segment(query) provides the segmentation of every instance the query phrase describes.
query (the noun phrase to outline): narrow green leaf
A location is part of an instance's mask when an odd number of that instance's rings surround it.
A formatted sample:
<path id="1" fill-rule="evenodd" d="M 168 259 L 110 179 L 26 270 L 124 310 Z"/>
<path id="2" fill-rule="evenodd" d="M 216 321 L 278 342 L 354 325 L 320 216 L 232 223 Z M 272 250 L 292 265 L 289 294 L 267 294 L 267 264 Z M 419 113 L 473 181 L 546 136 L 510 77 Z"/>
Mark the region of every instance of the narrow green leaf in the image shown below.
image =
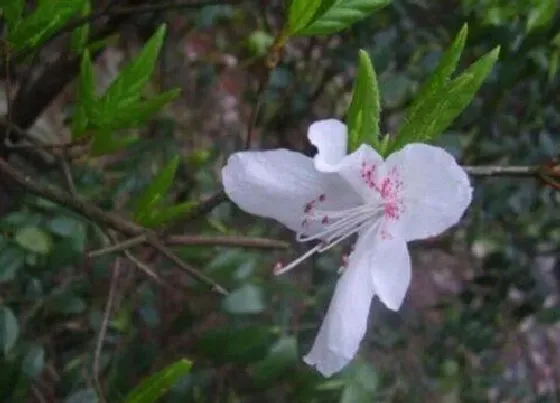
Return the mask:
<path id="1" fill-rule="evenodd" d="M 431 141 L 445 130 L 453 121 L 470 103 L 483 82 L 490 73 L 499 55 L 499 46 L 474 63 L 462 74 L 448 84 L 443 92 L 430 98 L 419 108 L 414 120 L 406 122 L 391 147 L 391 151 L 395 151 L 408 143 L 422 141 Z"/>
<path id="2" fill-rule="evenodd" d="M 8 307 L 2 306 L 0 309 L 0 341 L 3 353 L 6 355 L 11 351 L 17 340 L 19 333 L 19 326 L 16 318 L 12 310 Z"/>
<path id="3" fill-rule="evenodd" d="M 150 228 L 154 228 L 165 224 L 173 220 L 178 217 L 184 216 L 194 209 L 199 203 L 194 201 L 189 201 L 177 204 L 170 207 L 168 207 L 154 211 L 152 214 L 146 217 L 142 217 L 142 220 L 138 222 L 144 226 Z"/>
<path id="4" fill-rule="evenodd" d="M 347 122 L 349 129 L 349 147 L 350 151 L 355 150 L 362 143 L 370 144 L 377 149 L 379 144 L 379 137 L 380 133 L 379 129 L 380 109 L 379 92 L 376 74 L 369 56 L 367 52 L 360 50 L 358 70 L 354 85 L 352 100 L 348 111 Z"/>
<path id="5" fill-rule="evenodd" d="M 86 23 L 76 28 L 72 33 L 70 45 L 71 50 L 77 53 L 79 53 L 83 51 L 88 42 L 89 37 L 90 27 L 89 23 Z M 84 2 L 80 14 L 83 17 L 88 16 L 91 12 L 91 4 L 89 0 L 84 0 Z"/>
<path id="6" fill-rule="evenodd" d="M 33 12 L 21 20 L 8 35 L 7 40 L 17 49 L 35 47 L 46 41 L 49 37 L 57 31 L 75 14 L 81 10 L 84 0 L 55 0 L 40 2 Z"/>
<path id="7" fill-rule="evenodd" d="M 297 32 L 300 35 L 322 35 L 331 34 L 340 31 L 361 20 L 367 17 L 376 11 L 390 4 L 391 0 L 336 0 L 331 2 L 330 7 L 320 9 L 324 12 L 314 16 L 313 22 Z"/>
<path id="8" fill-rule="evenodd" d="M 101 127 L 108 128 L 115 130 L 139 126 L 143 122 L 152 119 L 157 112 L 170 102 L 177 98 L 181 94 L 181 89 L 176 88 L 157 95 L 145 101 L 132 104 L 115 111 L 109 115 L 100 118 L 95 123 Z"/>
<path id="9" fill-rule="evenodd" d="M 82 136 L 85 132 L 89 124 L 90 120 L 94 114 L 94 110 L 96 106 L 95 87 L 95 82 L 93 66 L 91 59 L 90 52 L 86 50 L 82 55 L 79 80 L 78 83 L 76 109 L 72 122 L 72 139 L 76 139 Z"/>
<path id="10" fill-rule="evenodd" d="M 468 33 L 468 25 L 464 24 L 451 45 L 445 52 L 438 66 L 427 81 L 419 91 L 413 103 L 407 112 L 406 120 L 410 122 L 414 122 L 419 109 L 429 100 L 438 95 L 438 93 L 445 91 L 445 87 L 456 68 L 464 48 Z"/>
<path id="11" fill-rule="evenodd" d="M 98 156 L 110 154 L 118 151 L 138 141 L 139 137 L 135 134 L 116 137 L 113 136 L 111 129 L 103 129 L 105 128 L 93 131 L 93 140 L 91 146 L 91 156 Z"/>
<path id="12" fill-rule="evenodd" d="M 0 10 L 2 14 L 6 21 L 8 27 L 8 31 L 13 31 L 16 25 L 20 22 L 23 12 L 25 5 L 24 0 L 0 0 Z"/>
<path id="13" fill-rule="evenodd" d="M 159 52 L 163 44 L 166 29 L 165 25 L 161 25 L 133 61 L 126 65 L 109 87 L 101 100 L 103 104 L 101 115 L 109 114 L 113 116 L 117 113 L 116 111 L 121 110 L 135 103 L 139 100 L 142 90 L 147 83 L 154 69 Z"/>
<path id="14" fill-rule="evenodd" d="M 288 19 L 286 31 L 288 35 L 292 35 L 305 28 L 308 24 L 312 22 L 314 17 L 321 6 L 325 2 L 322 0 L 292 0 L 288 12 Z"/>
<path id="15" fill-rule="evenodd" d="M 527 21 L 526 30 L 529 33 L 541 27 L 547 26 L 553 19 L 559 6 L 558 0 L 539 0 L 538 4 L 531 7 L 528 17 Z"/>
<path id="16" fill-rule="evenodd" d="M 23 227 L 17 231 L 14 237 L 15 242 L 19 244 L 23 248 L 29 251 L 37 253 L 46 254 L 50 252 L 52 248 L 52 239 L 50 234 L 38 228 L 34 227 Z"/>
<path id="17" fill-rule="evenodd" d="M 145 380 L 130 393 L 125 400 L 125 403 L 154 403 L 164 395 L 171 386 L 181 378 L 187 375 L 190 371 L 192 366 L 191 362 L 183 359 L 173 364 L 151 376 Z"/>
<path id="18" fill-rule="evenodd" d="M 6 282 L 10 281 L 14 279 L 17 273 L 25 264 L 25 251 L 21 248 L 14 245 L 7 244 L 4 248 L 0 249 L 0 284 Z"/>
<path id="19" fill-rule="evenodd" d="M 162 203 L 171 185 L 180 161 L 180 156 L 176 156 L 161 169 L 152 182 L 139 198 L 136 204 L 133 215 L 138 222 L 142 222 L 145 218 L 149 218 L 156 207 Z"/>

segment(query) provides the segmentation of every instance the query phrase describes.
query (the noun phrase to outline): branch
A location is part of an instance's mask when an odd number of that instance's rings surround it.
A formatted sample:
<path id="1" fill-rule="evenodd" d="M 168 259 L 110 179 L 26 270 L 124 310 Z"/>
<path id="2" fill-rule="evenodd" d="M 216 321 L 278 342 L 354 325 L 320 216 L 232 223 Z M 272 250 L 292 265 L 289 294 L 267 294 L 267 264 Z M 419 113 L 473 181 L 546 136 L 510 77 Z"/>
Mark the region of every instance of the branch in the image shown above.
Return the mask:
<path id="1" fill-rule="evenodd" d="M 209 286 L 215 291 L 223 295 L 229 294 L 225 289 L 208 277 L 196 269 L 184 262 L 165 246 L 158 238 L 156 234 L 151 231 L 145 229 L 133 222 L 125 219 L 113 213 L 104 211 L 94 204 L 77 197 L 75 198 L 70 195 L 65 193 L 54 187 L 48 185 L 44 185 L 34 181 L 31 177 L 20 172 L 9 164 L 4 158 L 0 158 L 0 171 L 4 177 L 9 178 L 30 192 L 57 203 L 93 221 L 115 230 L 130 237 L 146 236 L 146 243 L 175 264 L 183 271 L 197 280 Z"/>
<path id="2" fill-rule="evenodd" d="M 257 249 L 287 249 L 290 245 L 286 242 L 263 238 L 232 237 L 226 236 L 208 236 L 186 235 L 177 235 L 164 238 L 164 243 L 169 246 L 216 246 L 233 247 Z M 145 236 L 139 236 L 108 247 L 92 251 L 88 253 L 88 257 L 93 258 L 98 257 L 103 255 L 128 249 L 141 244 L 147 242 Z"/>
<path id="3" fill-rule="evenodd" d="M 540 166 L 491 166 L 463 166 L 463 167 L 467 173 L 473 176 L 517 176 L 515 177 L 524 176 L 538 176 L 540 171 Z"/>

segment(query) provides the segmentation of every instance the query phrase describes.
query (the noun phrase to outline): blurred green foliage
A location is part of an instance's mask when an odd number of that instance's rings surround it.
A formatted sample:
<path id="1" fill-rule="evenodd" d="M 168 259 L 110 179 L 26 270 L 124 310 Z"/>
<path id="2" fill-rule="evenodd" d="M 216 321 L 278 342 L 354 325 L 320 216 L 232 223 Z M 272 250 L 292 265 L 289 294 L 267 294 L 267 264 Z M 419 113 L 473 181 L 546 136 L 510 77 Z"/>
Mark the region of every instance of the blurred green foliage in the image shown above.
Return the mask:
<path id="1" fill-rule="evenodd" d="M 413 294 L 403 312 L 394 315 L 375 305 L 370 330 L 359 357 L 339 375 L 325 380 L 301 361 L 314 339 L 337 276 L 340 250 L 311 261 L 291 276 L 272 277 L 273 263 L 298 252 L 299 244 L 288 251 L 268 251 L 220 246 L 176 246 L 177 254 L 232 291 L 226 298 L 217 297 L 155 256 L 149 248 L 137 245 L 133 251 L 174 288 L 162 288 L 127 261 L 118 282 L 117 300 L 99 358 L 101 384 L 109 402 L 127 401 L 143 379 L 147 388 L 165 378 L 170 381 L 156 392 L 169 388 L 162 402 L 409 402 L 558 401 L 560 344 L 550 341 L 560 319 L 558 277 L 543 268 L 538 259 L 558 259 L 559 221 L 555 214 L 559 198 L 557 192 L 531 178 L 474 178 L 475 199 L 467 217 L 454 233 L 452 245 L 442 247 L 459 261 L 457 272 L 469 272 L 456 293 L 438 293 L 435 307 L 419 307 Z M 479 80 L 466 84 L 475 99 L 451 125 L 437 128 L 444 133 L 435 140 L 467 165 L 534 165 L 558 156 L 560 121 L 559 105 L 560 11 L 555 0 L 438 2 L 395 0 L 381 9 L 382 1 L 375 2 L 376 14 L 351 16 L 352 28 L 343 30 L 330 20 L 343 1 L 328 2 L 332 9 L 316 4 L 305 24 L 290 27 L 301 37 L 288 42 L 283 59 L 271 76 L 258 118 L 259 146 L 305 149 L 304 128 L 315 118 L 345 114 L 350 103 L 353 79 L 359 53 L 375 67 L 376 81 L 370 73 L 365 85 L 379 86 L 379 99 L 373 97 L 367 110 L 380 111 L 379 118 L 379 133 L 401 134 L 416 109 L 432 110 L 432 104 L 415 102 L 416 95 L 443 88 L 437 95 L 454 97 L 449 78 L 455 69 L 461 75 L 486 54 L 495 66 L 478 93 Z M 246 120 L 221 123 L 219 136 L 212 132 L 212 123 L 226 114 L 216 106 L 232 93 L 213 95 L 214 88 L 236 88 L 240 80 L 224 80 L 228 57 L 235 59 L 248 84 L 234 94 L 243 111 L 255 105 L 255 77 L 247 60 L 263 56 L 282 25 L 283 1 L 270 1 L 262 7 L 253 2 L 134 16 L 135 36 L 124 36 L 116 47 L 135 49 L 117 79 L 103 92 L 95 88 L 94 60 L 86 46 L 87 29 L 73 30 L 72 50 L 81 54 L 82 66 L 72 118 L 73 138 L 96 134 L 98 155 L 122 151 L 105 165 L 90 157 L 71 168 L 77 193 L 108 210 L 127 211 L 144 225 L 156 227 L 169 221 L 175 234 L 287 237 L 279 226 L 250 217 L 225 203 L 198 219 L 184 223 L 180 218 L 221 187 L 217 173 L 227 155 L 245 141 Z M 29 195 L 0 222 L 0 402 L 36 401 L 97 402 L 93 368 L 116 251 L 92 258 L 87 252 L 109 246 L 110 240 L 98 224 L 45 199 Z M 42 0 L 33 12 L 23 8 L 23 2 L 0 2 L 7 27 L 4 38 L 22 50 L 39 46 L 73 16 L 88 10 L 85 1 L 60 1 L 60 19 L 48 19 L 38 11 L 56 3 Z M 35 172 L 34 179 L 65 185 L 58 172 Z M 447 262 L 437 261 L 424 272 L 416 267 L 415 278 L 428 277 Z M 431 248 L 420 246 L 417 254 L 430 254 Z M 158 86 L 160 95 L 143 97 Z M 469 36 L 460 28 L 468 22 Z M 502 49 L 498 61 L 492 50 Z"/>

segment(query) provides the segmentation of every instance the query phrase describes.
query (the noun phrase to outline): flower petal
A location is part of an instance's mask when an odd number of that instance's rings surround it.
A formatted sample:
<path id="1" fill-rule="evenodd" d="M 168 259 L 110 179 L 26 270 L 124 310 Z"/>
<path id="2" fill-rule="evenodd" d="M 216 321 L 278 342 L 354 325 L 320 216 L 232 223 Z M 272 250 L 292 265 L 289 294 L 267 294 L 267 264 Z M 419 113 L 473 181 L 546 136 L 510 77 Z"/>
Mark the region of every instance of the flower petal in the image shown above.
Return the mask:
<path id="1" fill-rule="evenodd" d="M 385 164 L 385 168 L 388 172 L 395 168 L 401 185 L 404 208 L 396 221 L 397 232 L 407 240 L 421 239 L 438 235 L 459 221 L 472 199 L 472 190 L 467 173 L 459 166 L 451 155 L 441 148 L 424 144 L 409 144 L 399 151 L 389 156 Z"/>
<path id="2" fill-rule="evenodd" d="M 315 122 L 311 124 L 308 130 L 308 138 L 312 145 L 316 147 L 318 151 L 314 159 L 316 169 L 320 171 L 329 172 L 332 166 L 336 165 L 347 153 L 347 129 L 345 124 L 339 120 L 335 119 L 326 119 Z"/>
<path id="3" fill-rule="evenodd" d="M 356 354 L 367 329 L 369 311 L 374 292 L 367 255 L 367 246 L 364 239 L 360 239 L 354 251 L 350 256 L 348 268 L 344 272 L 337 284 L 329 308 L 310 352 L 304 357 L 304 361 L 309 365 L 313 366 L 326 377 L 330 377 L 334 373 L 340 371 Z"/>
<path id="4" fill-rule="evenodd" d="M 346 208 L 355 206 L 358 199 L 348 188 L 346 184 L 335 175 L 329 175 L 318 172 L 314 167 L 312 159 L 302 154 L 283 149 L 269 151 L 257 152 L 241 152 L 231 155 L 226 165 L 222 169 L 222 180 L 224 188 L 230 199 L 238 205 L 244 211 L 260 216 L 277 220 L 296 232 L 321 231 L 321 222 L 313 222 L 313 228 L 309 229 L 304 217 L 307 210 L 316 204 L 321 204 L 321 208 L 332 209 Z"/>
<path id="5" fill-rule="evenodd" d="M 370 246 L 365 255 L 364 260 L 368 262 L 375 292 L 381 302 L 391 310 L 396 311 L 399 309 L 403 302 L 411 280 L 411 264 L 406 242 L 398 238 L 383 239 L 377 235 L 373 230 L 368 234 L 362 235 L 365 239 L 365 243 Z"/>

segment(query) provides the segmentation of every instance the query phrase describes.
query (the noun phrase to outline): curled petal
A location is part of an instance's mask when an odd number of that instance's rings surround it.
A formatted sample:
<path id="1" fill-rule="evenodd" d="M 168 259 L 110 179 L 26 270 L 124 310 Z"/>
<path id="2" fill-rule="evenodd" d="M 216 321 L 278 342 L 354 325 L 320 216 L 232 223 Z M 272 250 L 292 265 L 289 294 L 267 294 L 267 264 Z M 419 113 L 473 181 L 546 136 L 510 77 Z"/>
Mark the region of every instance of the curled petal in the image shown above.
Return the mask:
<path id="1" fill-rule="evenodd" d="M 408 241 L 436 236 L 458 222 L 471 202 L 472 198 L 472 190 L 467 173 L 459 166 L 451 155 L 441 148 L 424 144 L 409 144 L 399 151 L 389 156 L 385 163 L 385 169 L 389 173 L 393 168 L 401 183 L 403 207 L 395 224 L 398 233 Z"/>
<path id="2" fill-rule="evenodd" d="M 314 159 L 315 166 L 317 170 L 325 172 L 330 172 L 335 165 L 347 154 L 347 129 L 344 123 L 336 119 L 326 119 L 315 122 L 311 124 L 308 130 L 308 140 L 316 147 L 318 151 Z"/>
<path id="3" fill-rule="evenodd" d="M 314 367 L 326 377 L 330 377 L 334 373 L 340 371 L 356 354 L 367 329 L 368 319 L 371 302 L 374 294 L 374 288 L 367 257 L 367 245 L 364 240 L 359 240 L 354 251 L 350 256 L 348 267 L 339 280 L 336 286 L 333 297 L 324 320 L 311 350 L 304 358 L 305 362 Z"/>
<path id="4" fill-rule="evenodd" d="M 321 218 L 307 221 L 306 216 L 310 215 L 319 204 L 324 209 L 352 208 L 357 203 L 357 199 L 346 187 L 345 183 L 333 175 L 327 175 L 317 171 L 314 167 L 312 159 L 301 154 L 283 149 L 269 151 L 257 152 L 241 152 L 231 155 L 227 163 L 222 169 L 222 181 L 225 191 L 231 200 L 246 212 L 260 216 L 277 220 L 296 232 L 321 231 Z"/>

